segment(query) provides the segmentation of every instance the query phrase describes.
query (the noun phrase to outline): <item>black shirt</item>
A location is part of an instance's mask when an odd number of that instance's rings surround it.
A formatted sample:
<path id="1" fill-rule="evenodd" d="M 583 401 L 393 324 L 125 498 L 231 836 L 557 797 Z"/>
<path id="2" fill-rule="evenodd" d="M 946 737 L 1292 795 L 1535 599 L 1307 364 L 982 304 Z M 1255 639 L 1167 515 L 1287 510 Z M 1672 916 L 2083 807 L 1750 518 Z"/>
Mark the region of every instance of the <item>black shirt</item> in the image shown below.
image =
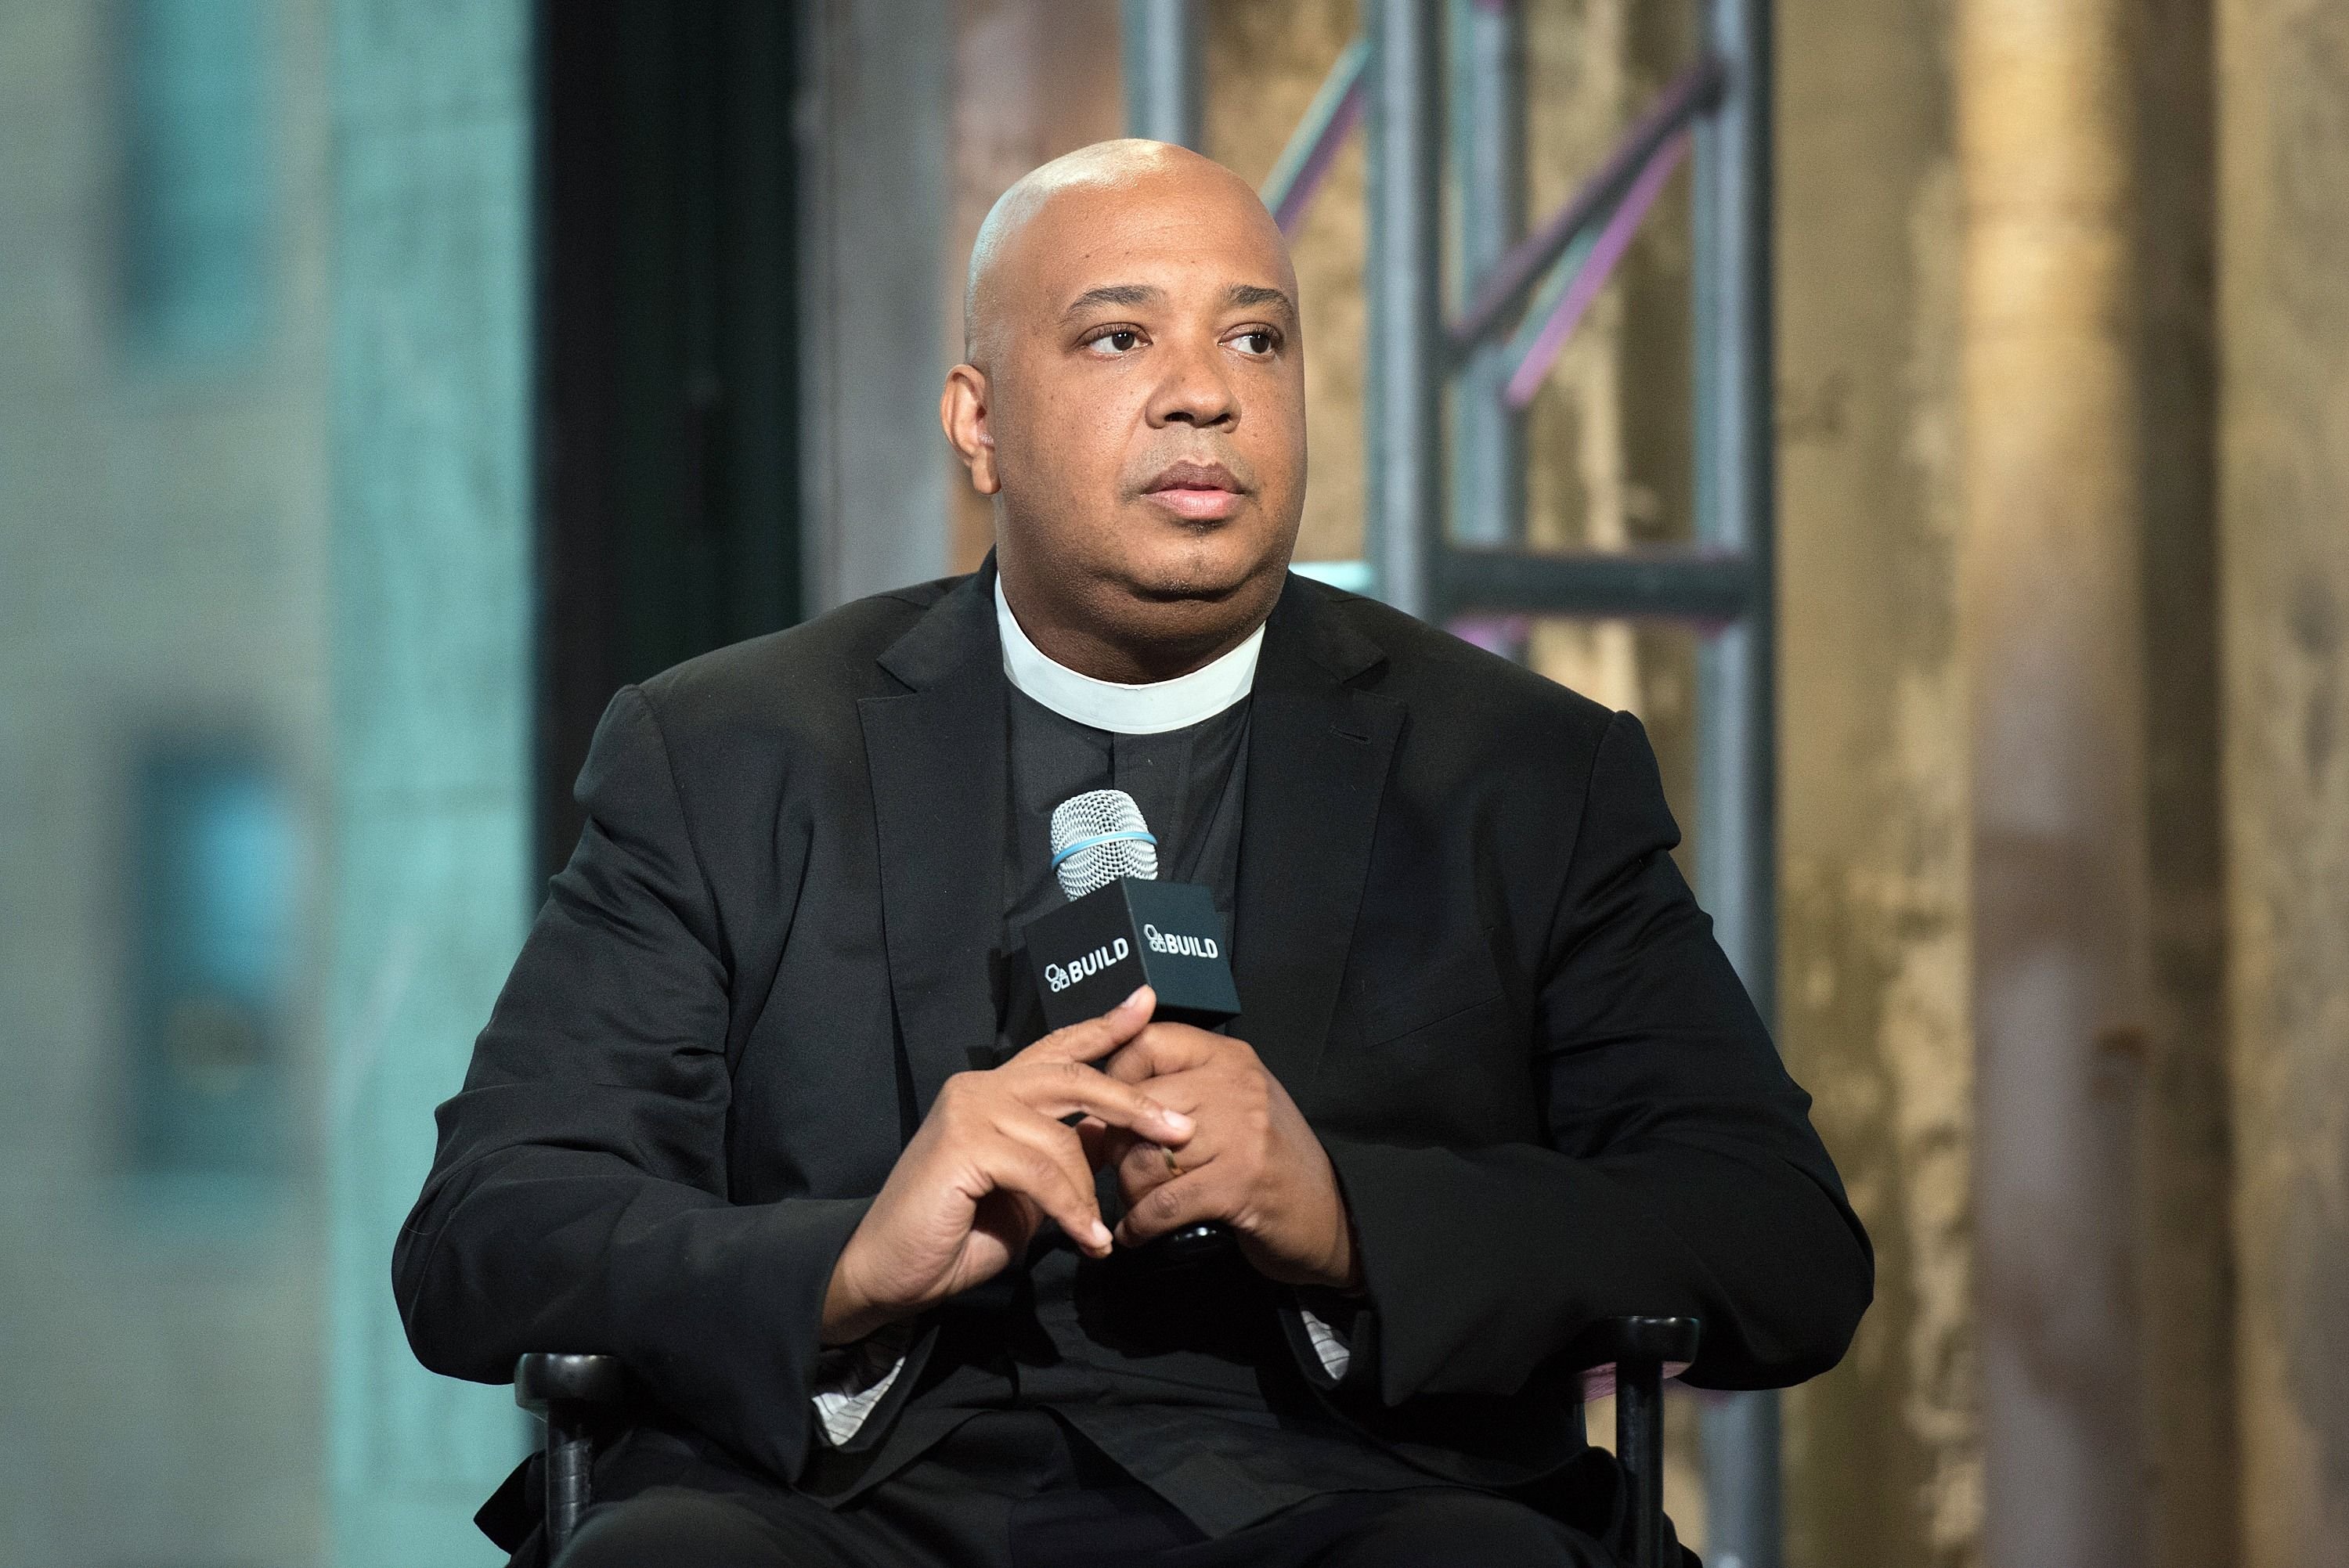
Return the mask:
<path id="1" fill-rule="evenodd" d="M 1208 1534 L 1219 1535 L 1343 1483 L 1370 1490 L 1427 1484 L 1429 1478 L 1331 1421 L 1312 1398 L 1277 1321 L 1275 1288 L 1234 1253 L 1216 1262 L 1171 1273 L 1124 1247 L 1104 1262 L 1087 1258 L 1049 1225 L 1010 1285 L 998 1398 L 1013 1408 L 1045 1408 Z M 1057 714 L 1012 686 L 1007 693 L 1009 788 L 1002 939 L 996 964 L 999 1052 L 1008 1056 L 1042 1033 L 1042 1017 L 1019 933 L 1027 922 L 1066 903 L 1050 866 L 1050 818 L 1058 804 L 1083 791 L 1113 787 L 1132 795 L 1156 840 L 1162 878 L 1206 885 L 1231 931 L 1247 775 L 1249 700 L 1183 729 L 1138 736 L 1094 728 Z M 1098 1186 L 1105 1218 L 1113 1225 L 1122 1210 L 1113 1173 L 1103 1171 Z"/>

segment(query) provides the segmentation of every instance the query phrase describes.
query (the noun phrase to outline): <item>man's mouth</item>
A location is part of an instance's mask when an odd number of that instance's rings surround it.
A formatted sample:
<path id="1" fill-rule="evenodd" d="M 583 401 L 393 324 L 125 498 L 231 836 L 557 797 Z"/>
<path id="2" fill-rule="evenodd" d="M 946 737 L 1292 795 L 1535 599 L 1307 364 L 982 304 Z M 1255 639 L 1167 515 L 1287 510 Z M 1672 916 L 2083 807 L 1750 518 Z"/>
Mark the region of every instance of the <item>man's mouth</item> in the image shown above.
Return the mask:
<path id="1" fill-rule="evenodd" d="M 1145 498 L 1186 521 L 1215 521 L 1233 515 L 1245 498 L 1246 490 L 1229 469 L 1219 463 L 1202 463 L 1185 460 L 1169 466 L 1150 481 L 1143 490 Z"/>

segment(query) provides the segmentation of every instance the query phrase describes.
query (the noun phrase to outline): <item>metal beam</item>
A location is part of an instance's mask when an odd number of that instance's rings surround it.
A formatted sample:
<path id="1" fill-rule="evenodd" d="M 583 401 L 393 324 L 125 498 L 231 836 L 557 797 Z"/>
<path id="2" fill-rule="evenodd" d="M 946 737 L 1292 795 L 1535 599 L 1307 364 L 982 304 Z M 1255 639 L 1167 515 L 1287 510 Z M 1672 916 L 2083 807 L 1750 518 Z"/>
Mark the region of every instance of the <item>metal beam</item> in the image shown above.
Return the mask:
<path id="1" fill-rule="evenodd" d="M 1444 383 L 1440 286 L 1442 0 L 1364 0 L 1364 18 L 1371 49 L 1369 69 L 1370 185 L 1365 287 L 1370 328 L 1365 419 L 1368 462 L 1365 552 L 1377 575 L 1379 596 L 1406 613 L 1425 617 L 1431 611 L 1430 556 L 1442 537 L 1442 415 Z"/>
<path id="2" fill-rule="evenodd" d="M 1700 0 L 1706 52 L 1636 124 L 1621 148 L 1537 233 L 1488 256 L 1497 199 L 1509 193 L 1488 133 L 1510 131 L 1479 117 L 1493 107 L 1495 58 L 1477 54 L 1501 36 L 1478 30 L 1507 16 L 1499 0 L 1452 0 L 1458 56 L 1464 270 L 1475 291 L 1447 337 L 1441 335 L 1439 12 L 1433 0 L 1365 0 L 1371 158 L 1365 291 L 1371 336 L 1365 418 L 1369 459 L 1365 552 L 1382 598 L 1425 619 L 1473 610 L 1666 616 L 1717 623 L 1699 655 L 1698 878 L 1722 944 L 1765 1019 L 1775 1018 L 1776 847 L 1771 329 L 1769 0 Z M 1450 546 L 1439 511 L 1445 496 L 1440 423 L 1446 357 L 1468 358 L 1547 267 L 1664 142 L 1708 108 L 1697 136 L 1694 201 L 1697 551 L 1680 554 L 1563 557 Z M 1783 1559 L 1778 1398 L 1760 1392 L 1710 1404 L 1704 1413 L 1709 1537 L 1716 1568 L 1780 1568 Z M 1492 488 L 1491 430 L 1468 416 L 1454 430 L 1464 472 L 1453 490 L 1464 540 L 1504 544 L 1516 536 Z"/>
<path id="3" fill-rule="evenodd" d="M 1127 135 L 1195 148 L 1203 148 L 1201 31 L 1196 0 L 1122 0 L 1122 58 Z"/>
<path id="4" fill-rule="evenodd" d="M 1485 549 L 1446 551 L 1441 558 L 1438 584 L 1444 614 L 1520 614 L 1572 616 L 1661 618 L 1722 624 L 1749 614 L 1755 608 L 1758 579 L 1752 562 L 1741 555 L 1679 550 L 1567 553 Z"/>
<path id="5" fill-rule="evenodd" d="M 1770 118 L 1769 0 L 1701 0 L 1707 49 L 1727 73 L 1723 101 L 1698 126 L 1693 183 L 1696 532 L 1701 546 L 1740 553 L 1753 573 L 1754 610 L 1700 649 L 1696 856 L 1698 885 L 1723 945 L 1764 1019 L 1775 1025 L 1776 952 L 1775 711 Z M 1783 1561 L 1779 1404 L 1775 1392 L 1741 1394 L 1705 1408 L 1708 1557 L 1718 1568 L 1779 1568 Z"/>
<path id="6" fill-rule="evenodd" d="M 1451 160 L 1460 204 L 1461 295 L 1481 284 L 1515 242 L 1523 224 L 1524 177 L 1521 31 L 1516 0 L 1449 0 Z M 1481 345 L 1462 368 L 1452 400 L 1451 536 L 1463 545 L 1512 544 L 1523 537 L 1526 464 L 1522 415 L 1500 397 L 1510 365 L 1504 346 L 1489 342 Z"/>

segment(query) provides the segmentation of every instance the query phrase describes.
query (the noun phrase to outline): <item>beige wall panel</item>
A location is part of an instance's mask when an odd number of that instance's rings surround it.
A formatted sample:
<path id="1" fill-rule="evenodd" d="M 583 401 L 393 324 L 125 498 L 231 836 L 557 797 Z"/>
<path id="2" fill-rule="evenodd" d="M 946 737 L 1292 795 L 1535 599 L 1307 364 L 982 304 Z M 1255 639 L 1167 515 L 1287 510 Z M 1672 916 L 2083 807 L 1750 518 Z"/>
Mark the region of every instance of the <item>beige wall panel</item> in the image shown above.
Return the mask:
<path id="1" fill-rule="evenodd" d="M 2349 5 L 2309 0 L 2227 0 L 2220 5 L 2220 290 L 2224 376 L 2221 471 L 2225 738 L 2240 1283 L 2242 1470 L 2246 1568 L 2349 1562 Z"/>
<path id="2" fill-rule="evenodd" d="M 1782 1042 L 1793 1069 L 1818 1099 L 1815 1115 L 1878 1247 L 1878 1298 L 1845 1365 L 1787 1399 L 1789 1562 L 1796 1565 L 1971 1564 L 1982 1560 L 1981 1427 L 1972 1318 L 1972 1079 L 1966 725 L 1956 628 L 1959 508 L 1958 207 L 1947 5 L 1937 0 L 1828 0 L 1781 9 L 1777 39 L 1783 839 Z"/>

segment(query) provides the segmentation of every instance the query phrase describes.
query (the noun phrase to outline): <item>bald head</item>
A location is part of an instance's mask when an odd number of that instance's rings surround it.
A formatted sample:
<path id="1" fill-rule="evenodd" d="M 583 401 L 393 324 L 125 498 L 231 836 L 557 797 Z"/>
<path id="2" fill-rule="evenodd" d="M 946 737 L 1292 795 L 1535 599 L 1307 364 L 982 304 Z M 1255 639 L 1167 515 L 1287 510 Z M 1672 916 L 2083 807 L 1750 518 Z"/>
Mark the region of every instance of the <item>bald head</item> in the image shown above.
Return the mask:
<path id="1" fill-rule="evenodd" d="M 1045 165 L 1013 185 L 989 213 L 975 242 L 968 284 L 966 362 L 950 370 L 941 401 L 942 425 L 978 492 L 992 498 L 1000 584 L 1023 629 L 1050 657 L 1103 680 L 1159 680 L 1200 666 L 1253 632 L 1278 596 L 1301 513 L 1305 467 L 1303 355 L 1294 272 L 1281 234 L 1254 191 L 1229 170 L 1180 147 L 1129 139 L 1095 145 Z"/>
<path id="2" fill-rule="evenodd" d="M 1045 163 L 1013 183 L 991 207 L 974 241 L 967 275 L 964 305 L 965 358 L 985 368 L 995 325 L 1013 303 L 1028 294 L 1038 244 L 1078 242 L 1109 213 L 1130 214 L 1138 208 L 1157 208 L 1170 222 L 1237 222 L 1277 254 L 1284 285 L 1293 308 L 1297 288 L 1285 239 L 1255 191 L 1229 169 L 1182 146 L 1140 139 L 1124 139 L 1092 144 Z"/>

